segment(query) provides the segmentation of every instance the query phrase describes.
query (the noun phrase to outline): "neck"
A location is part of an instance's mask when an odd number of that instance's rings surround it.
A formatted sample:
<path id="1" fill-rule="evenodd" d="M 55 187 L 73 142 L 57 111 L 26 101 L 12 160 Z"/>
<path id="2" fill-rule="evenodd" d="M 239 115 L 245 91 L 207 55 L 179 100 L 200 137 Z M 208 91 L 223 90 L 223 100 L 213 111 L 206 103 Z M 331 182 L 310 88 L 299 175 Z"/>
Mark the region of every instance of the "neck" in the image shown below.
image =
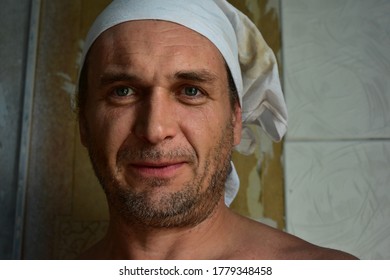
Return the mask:
<path id="1" fill-rule="evenodd" d="M 232 225 L 232 213 L 221 201 L 211 215 L 199 224 L 193 227 L 175 228 L 154 228 L 143 226 L 133 226 L 128 222 L 124 222 L 120 219 L 112 216 L 109 228 L 106 236 L 100 244 L 102 254 L 101 257 L 105 259 L 111 258 L 118 259 L 214 259 L 223 258 L 224 252 L 230 238 L 229 229 Z"/>

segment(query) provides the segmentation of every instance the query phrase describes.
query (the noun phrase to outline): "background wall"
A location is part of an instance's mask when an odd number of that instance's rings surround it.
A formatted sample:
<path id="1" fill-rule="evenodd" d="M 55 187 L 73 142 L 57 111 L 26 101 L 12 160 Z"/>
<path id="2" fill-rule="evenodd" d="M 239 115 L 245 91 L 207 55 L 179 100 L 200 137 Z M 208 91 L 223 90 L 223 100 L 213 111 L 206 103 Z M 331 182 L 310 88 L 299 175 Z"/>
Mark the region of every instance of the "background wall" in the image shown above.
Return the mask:
<path id="1" fill-rule="evenodd" d="M 233 153 L 233 160 L 240 178 L 240 190 L 231 207 L 241 214 L 274 227 L 281 229 L 285 229 L 284 202 L 284 179 L 281 156 L 282 152 L 282 143 L 274 143 L 261 131 L 253 130 L 258 140 L 259 146 L 254 155 L 248 156 L 244 156 L 238 153 Z M 281 44 L 280 7 L 280 0 L 263 0 L 259 1 L 255 0 L 228 0 L 234 5 L 246 14 L 258 27 L 267 43 L 273 50 L 280 62 Z M 281 62 L 279 65 L 281 71 Z"/>
<path id="2" fill-rule="evenodd" d="M 71 95 L 74 91 L 83 39 L 91 23 L 111 0 L 81 0 L 77 1 L 57 0 L 32 0 L 29 6 L 25 0 L 2 1 L 0 13 L 1 66 L 0 101 L 0 258 L 45 259 L 71 259 L 100 239 L 108 226 L 108 214 L 104 194 L 93 173 L 86 151 L 80 144 L 76 116 L 70 111 Z M 234 160 L 241 178 L 242 186 L 238 197 L 232 206 L 238 213 L 284 228 L 283 206 L 283 183 L 280 156 L 282 144 L 274 145 L 264 140 L 256 155 L 244 157 L 234 153 Z M 267 40 L 277 53 L 280 49 L 280 37 L 278 11 L 279 1 L 249 1 L 232 1 L 259 25 Z"/>
<path id="3" fill-rule="evenodd" d="M 17 193 L 18 175 L 18 163 L 20 143 L 20 128 L 22 113 L 27 47 L 27 43 L 29 27 L 30 4 L 26 1 L 13 1 L 10 0 L 1 2 L 0 17 L 0 59 L 1 63 L 0 70 L 0 214 L 0 258 L 5 258 L 7 259 L 12 257 L 12 242 L 14 233 L 15 211 L 15 206 Z"/>
<path id="4" fill-rule="evenodd" d="M 390 51 L 390 2 L 386 0 L 367 1 L 363 0 L 282 0 L 283 61 L 285 93 L 290 116 L 288 133 L 285 145 L 286 200 L 287 230 L 316 244 L 342 249 L 354 254 L 363 259 L 390 259 Z"/>

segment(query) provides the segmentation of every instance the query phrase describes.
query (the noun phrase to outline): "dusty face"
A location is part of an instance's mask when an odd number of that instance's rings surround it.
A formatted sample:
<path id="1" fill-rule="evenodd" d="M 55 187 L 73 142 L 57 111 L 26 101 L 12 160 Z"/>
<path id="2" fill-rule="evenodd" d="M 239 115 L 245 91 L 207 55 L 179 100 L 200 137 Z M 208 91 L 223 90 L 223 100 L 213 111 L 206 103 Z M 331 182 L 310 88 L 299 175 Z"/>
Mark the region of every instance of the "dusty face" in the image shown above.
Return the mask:
<path id="1" fill-rule="evenodd" d="M 107 196 L 111 213 L 118 213 L 126 220 L 157 227 L 173 227 L 194 225 L 208 217 L 221 199 L 229 166 L 231 150 L 234 144 L 238 144 L 241 131 L 241 114 L 238 105 L 233 112 L 230 104 L 226 68 L 222 57 L 212 43 L 197 33 L 177 24 L 161 21 L 135 21 L 120 24 L 104 32 L 93 45 L 88 56 L 88 92 L 84 110 L 80 120 L 80 131 L 83 144 L 87 147 L 97 176 L 103 186 Z"/>

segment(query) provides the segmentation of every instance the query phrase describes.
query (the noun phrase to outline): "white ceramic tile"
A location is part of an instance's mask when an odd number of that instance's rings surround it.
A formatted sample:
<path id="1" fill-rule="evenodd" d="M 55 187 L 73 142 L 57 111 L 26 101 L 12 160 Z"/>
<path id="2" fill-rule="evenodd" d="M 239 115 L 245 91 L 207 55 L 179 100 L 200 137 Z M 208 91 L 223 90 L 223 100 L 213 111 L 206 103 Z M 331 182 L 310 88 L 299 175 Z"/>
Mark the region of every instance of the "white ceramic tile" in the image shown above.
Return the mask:
<path id="1" fill-rule="evenodd" d="M 288 139 L 329 139 L 390 138 L 390 7 L 390 0 L 282 0 L 283 61 L 285 93 L 290 117 L 289 122 Z"/>
<path id="2" fill-rule="evenodd" d="M 371 141 L 367 142 L 294 142 L 290 142 L 285 145 L 286 210 L 287 214 L 287 230 L 296 235 L 313 243 L 344 250 L 354 254 L 363 259 L 390 259 L 390 142 Z"/>

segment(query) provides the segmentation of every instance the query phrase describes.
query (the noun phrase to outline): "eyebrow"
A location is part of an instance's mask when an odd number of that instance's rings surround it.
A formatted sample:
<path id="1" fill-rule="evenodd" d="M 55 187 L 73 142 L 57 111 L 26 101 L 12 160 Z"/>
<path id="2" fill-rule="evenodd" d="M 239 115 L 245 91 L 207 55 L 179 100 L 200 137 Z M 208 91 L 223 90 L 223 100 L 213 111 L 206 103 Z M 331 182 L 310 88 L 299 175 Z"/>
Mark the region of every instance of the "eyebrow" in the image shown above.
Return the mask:
<path id="1" fill-rule="evenodd" d="M 140 81 L 141 79 L 135 75 L 130 74 L 123 72 L 106 72 L 108 73 L 103 73 L 100 78 L 100 86 L 104 86 L 120 81 L 127 81 L 129 82 Z"/>
<path id="2" fill-rule="evenodd" d="M 217 75 L 205 69 L 199 70 L 191 70 L 187 71 L 185 70 L 176 72 L 173 76 L 174 79 L 179 80 L 184 80 L 196 82 L 212 82 L 218 79 Z M 101 75 L 99 80 L 101 88 L 103 87 L 119 81 L 138 82 L 142 81 L 142 78 L 136 75 L 124 72 L 106 72 Z"/>
<path id="3" fill-rule="evenodd" d="M 212 82 L 218 79 L 217 75 L 207 70 L 203 69 L 199 70 L 192 71 L 180 71 L 178 72 L 174 75 L 175 79 L 187 80 L 197 82 Z"/>

